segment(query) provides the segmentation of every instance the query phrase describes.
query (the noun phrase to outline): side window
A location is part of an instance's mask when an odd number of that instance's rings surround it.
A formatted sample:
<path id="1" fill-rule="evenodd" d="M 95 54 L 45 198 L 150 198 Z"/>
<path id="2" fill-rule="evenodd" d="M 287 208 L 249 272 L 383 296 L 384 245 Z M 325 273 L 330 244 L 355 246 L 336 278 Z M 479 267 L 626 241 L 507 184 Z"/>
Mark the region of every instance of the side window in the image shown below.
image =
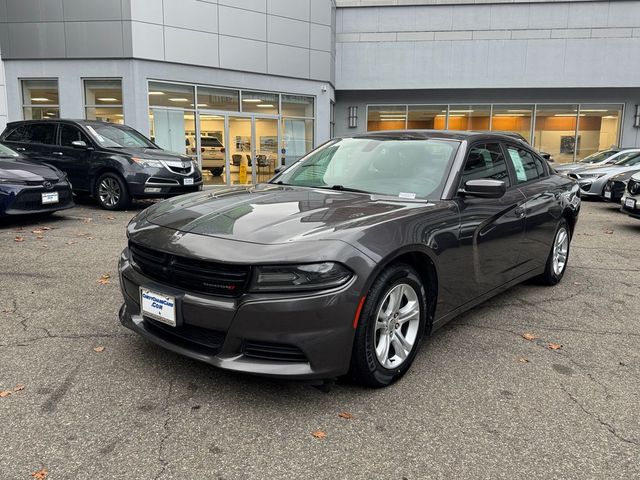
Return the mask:
<path id="1" fill-rule="evenodd" d="M 507 146 L 509 157 L 514 167 L 516 173 L 517 183 L 523 183 L 546 176 L 546 172 L 541 160 L 526 150 L 512 146 Z"/>
<path id="2" fill-rule="evenodd" d="M 60 145 L 64 147 L 72 147 L 72 142 L 77 141 L 83 141 L 89 146 L 89 141 L 85 134 L 75 126 L 64 124 L 60 124 Z"/>
<path id="3" fill-rule="evenodd" d="M 57 125 L 54 123 L 41 123 L 39 124 L 31 124 L 29 131 L 28 139 L 26 141 L 30 143 L 44 144 L 47 145 L 55 145 L 56 141 L 56 131 Z"/>
<path id="4" fill-rule="evenodd" d="M 462 177 L 462 186 L 469 180 L 476 179 L 491 179 L 503 181 L 508 188 L 510 186 L 510 182 L 507 165 L 499 143 L 487 143 L 489 144 L 474 145 L 469 151 Z"/>
<path id="5" fill-rule="evenodd" d="M 29 125 L 20 125 L 13 130 L 6 136 L 5 140 L 11 142 L 29 142 Z"/>

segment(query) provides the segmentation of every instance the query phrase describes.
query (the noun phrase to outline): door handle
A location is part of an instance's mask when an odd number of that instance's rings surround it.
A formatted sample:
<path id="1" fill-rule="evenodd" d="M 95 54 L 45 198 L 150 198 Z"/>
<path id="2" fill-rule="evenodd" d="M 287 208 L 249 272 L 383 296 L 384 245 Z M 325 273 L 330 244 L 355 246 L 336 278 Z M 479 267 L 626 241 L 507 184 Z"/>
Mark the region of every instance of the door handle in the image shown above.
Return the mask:
<path id="1" fill-rule="evenodd" d="M 52 152 L 52 155 L 61 156 L 63 156 L 63 152 Z"/>
<path id="2" fill-rule="evenodd" d="M 17 151 L 22 152 L 26 151 L 26 149 L 22 147 L 18 147 L 14 149 Z"/>

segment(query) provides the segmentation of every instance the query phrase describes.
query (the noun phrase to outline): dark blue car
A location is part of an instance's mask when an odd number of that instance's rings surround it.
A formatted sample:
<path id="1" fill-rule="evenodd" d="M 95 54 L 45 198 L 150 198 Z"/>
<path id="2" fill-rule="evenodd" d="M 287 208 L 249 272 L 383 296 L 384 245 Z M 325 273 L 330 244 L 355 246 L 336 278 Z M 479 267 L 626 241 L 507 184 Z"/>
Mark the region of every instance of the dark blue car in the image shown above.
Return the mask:
<path id="1" fill-rule="evenodd" d="M 50 213 L 60 210 L 74 207 L 71 186 L 64 173 L 52 166 L 45 164 L 36 164 L 26 159 L 4 145 L 0 144 L 0 217 L 11 215 L 38 214 Z"/>

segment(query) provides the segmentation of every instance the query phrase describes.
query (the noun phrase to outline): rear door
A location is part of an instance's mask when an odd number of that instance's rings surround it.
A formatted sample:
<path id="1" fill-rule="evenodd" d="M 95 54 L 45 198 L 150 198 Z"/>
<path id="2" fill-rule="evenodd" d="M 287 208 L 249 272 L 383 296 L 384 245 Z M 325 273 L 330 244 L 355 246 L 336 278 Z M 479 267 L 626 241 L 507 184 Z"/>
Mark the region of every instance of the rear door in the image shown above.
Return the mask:
<path id="1" fill-rule="evenodd" d="M 90 176 L 92 148 L 82 148 L 74 147 L 71 142 L 78 141 L 83 141 L 89 147 L 92 145 L 88 137 L 77 127 L 71 124 L 61 123 L 59 127 L 59 147 L 52 154 L 58 157 L 57 161 L 60 169 L 67 172 L 74 188 L 80 190 L 89 190 L 90 186 Z"/>
<path id="2" fill-rule="evenodd" d="M 557 220 L 561 214 L 561 204 L 556 197 L 562 193 L 550 176 L 549 168 L 546 162 L 528 149 L 514 144 L 505 144 L 507 158 L 514 170 L 516 185 L 525 197 L 525 202 L 523 206 L 525 210 L 525 234 L 519 260 L 525 270 L 529 271 L 544 265 L 551 250 L 551 245 L 554 237 Z"/>
<path id="3" fill-rule="evenodd" d="M 466 181 L 473 179 L 493 179 L 505 182 L 507 189 L 505 195 L 500 198 L 480 198 L 460 193 L 457 199 L 460 212 L 460 245 L 465 254 L 461 256 L 460 275 L 460 283 L 465 286 L 459 290 L 466 302 L 481 295 L 514 279 L 521 273 L 517 263 L 524 234 L 524 213 L 523 204 L 526 198 L 515 185 L 500 142 L 484 142 L 471 145 L 468 151 L 460 185 L 462 190 Z"/>
<path id="4" fill-rule="evenodd" d="M 50 154 L 56 149 L 57 122 L 35 122 L 24 124 L 18 128 L 7 137 L 7 144 L 13 146 L 13 139 L 15 139 L 15 150 L 27 156 L 34 161 L 51 164 L 57 166 L 56 158 Z"/>

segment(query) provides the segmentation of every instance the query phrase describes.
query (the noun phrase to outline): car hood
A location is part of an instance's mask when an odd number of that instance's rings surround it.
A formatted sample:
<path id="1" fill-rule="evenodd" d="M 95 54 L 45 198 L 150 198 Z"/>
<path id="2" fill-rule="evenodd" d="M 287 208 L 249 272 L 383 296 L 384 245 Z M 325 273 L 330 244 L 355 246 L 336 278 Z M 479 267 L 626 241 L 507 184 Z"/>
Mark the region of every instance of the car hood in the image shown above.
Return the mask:
<path id="1" fill-rule="evenodd" d="M 192 161 L 189 156 L 173 152 L 158 149 L 146 148 L 119 148 L 112 151 L 115 153 L 122 153 L 141 158 L 148 159 L 175 162 Z"/>
<path id="2" fill-rule="evenodd" d="M 425 201 L 400 200 L 393 197 L 319 189 L 271 185 L 264 184 L 253 187 L 231 187 L 212 192 L 202 192 L 163 201 L 147 209 L 132 221 L 130 230 L 140 230 L 148 223 L 184 232 L 259 244 L 280 244 L 294 241 L 334 239 L 349 241 L 349 235 L 358 235 L 363 229 L 415 213 L 436 208 L 436 204 Z"/>
<path id="3" fill-rule="evenodd" d="M 10 180 L 34 182 L 42 182 L 46 180 L 52 180 L 57 181 L 60 177 L 54 168 L 45 164 L 41 164 L 33 163 L 27 160 L 18 158 L 0 158 L 0 178 Z"/>
<path id="4" fill-rule="evenodd" d="M 589 176 L 600 175 L 611 175 L 615 174 L 630 171 L 637 170 L 640 168 L 637 166 L 617 166 L 604 166 L 599 168 L 595 168 L 587 169 L 581 172 L 577 172 L 581 175 L 585 175 L 588 174 Z"/>
<path id="5" fill-rule="evenodd" d="M 624 181 L 628 180 L 633 177 L 637 176 L 636 174 L 640 171 L 640 167 L 636 166 L 632 169 L 619 173 L 615 174 L 612 178 L 612 180 L 620 181 Z"/>

